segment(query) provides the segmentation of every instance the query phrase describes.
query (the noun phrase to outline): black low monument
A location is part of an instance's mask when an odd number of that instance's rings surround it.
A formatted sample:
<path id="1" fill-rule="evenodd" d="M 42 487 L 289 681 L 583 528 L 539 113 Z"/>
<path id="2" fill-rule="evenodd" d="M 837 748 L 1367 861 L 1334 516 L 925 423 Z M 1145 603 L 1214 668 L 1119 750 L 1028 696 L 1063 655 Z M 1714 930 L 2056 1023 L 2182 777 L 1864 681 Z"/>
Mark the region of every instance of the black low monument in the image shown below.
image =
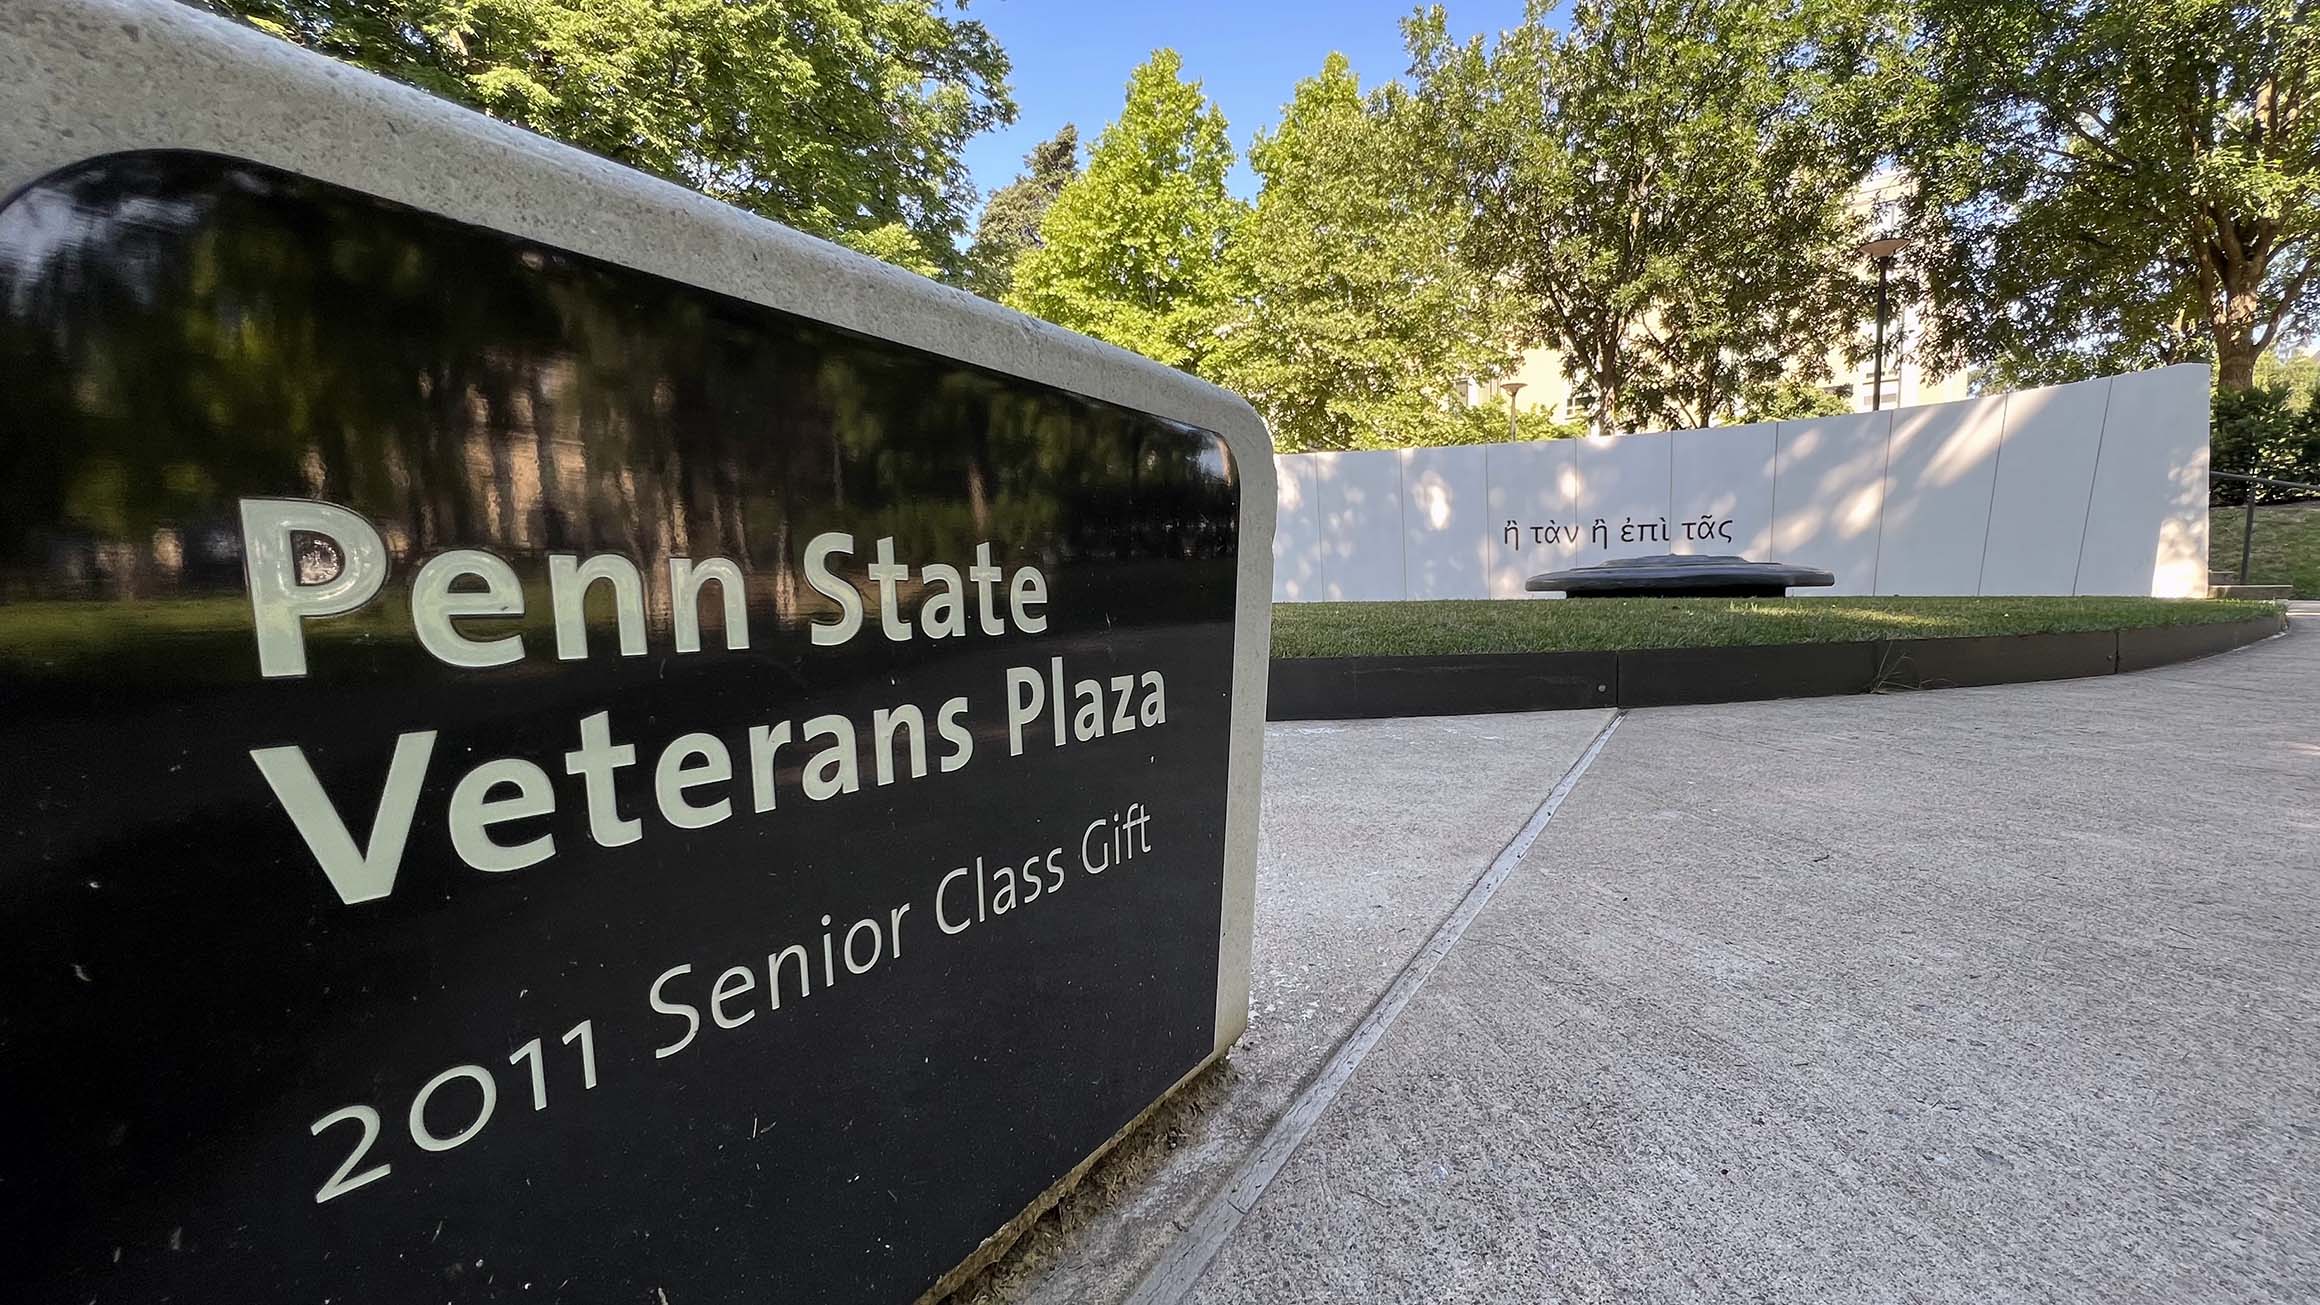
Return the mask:
<path id="1" fill-rule="evenodd" d="M 1785 597 L 1790 587 L 1825 587 L 1835 584 L 1832 572 L 1819 568 L 1781 563 L 1753 562 L 1736 555 L 1660 555 L 1619 559 L 1534 576 L 1525 583 L 1530 592 L 1562 592 L 1573 598 L 1614 597 Z"/>

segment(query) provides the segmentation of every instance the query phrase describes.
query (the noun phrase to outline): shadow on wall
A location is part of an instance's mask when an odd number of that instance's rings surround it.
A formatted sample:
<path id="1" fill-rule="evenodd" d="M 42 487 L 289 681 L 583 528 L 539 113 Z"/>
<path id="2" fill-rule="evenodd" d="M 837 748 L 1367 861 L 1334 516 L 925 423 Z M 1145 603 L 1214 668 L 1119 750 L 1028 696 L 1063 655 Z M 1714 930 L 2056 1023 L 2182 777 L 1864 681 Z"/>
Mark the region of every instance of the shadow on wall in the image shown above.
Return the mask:
<path id="1" fill-rule="evenodd" d="M 1888 448 L 1894 412 L 1888 411 L 1779 423 L 1771 558 L 1822 567 L 1836 576 L 1835 586 L 1815 592 L 1834 595 L 1877 593 L 1878 552 L 1885 499 Z"/>
<path id="2" fill-rule="evenodd" d="M 1274 601 L 1315 601 L 1323 596 L 1320 588 L 1322 568 L 1316 463 L 1305 457 L 1277 456 L 1277 512 L 1273 547 Z"/>
<path id="3" fill-rule="evenodd" d="M 2009 396 L 2000 395 L 1895 412 L 1889 439 L 1876 582 L 1880 594 L 1913 595 L 1979 592 L 1982 579 L 1981 553 L 1986 541 Z"/>
<path id="4" fill-rule="evenodd" d="M 1826 568 L 1837 576 L 1834 595 L 2203 595 L 2207 568 L 2208 369 L 2187 365 L 1943 404 L 1790 422 L 1518 444 L 1279 456 L 1279 519 L 1275 543 L 1275 601 L 1520 597 L 1530 575 L 1617 558 L 1666 553 L 1728 553 Z"/>

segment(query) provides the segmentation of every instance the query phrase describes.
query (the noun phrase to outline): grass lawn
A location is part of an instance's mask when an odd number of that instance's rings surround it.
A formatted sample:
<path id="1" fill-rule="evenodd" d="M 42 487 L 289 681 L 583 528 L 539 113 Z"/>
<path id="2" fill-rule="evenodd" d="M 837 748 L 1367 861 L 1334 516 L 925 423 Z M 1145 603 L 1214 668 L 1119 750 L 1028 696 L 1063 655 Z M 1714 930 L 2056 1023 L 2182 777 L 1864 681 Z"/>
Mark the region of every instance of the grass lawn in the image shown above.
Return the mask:
<path id="1" fill-rule="evenodd" d="M 2258 506 L 2250 584 L 2292 584 L 2297 598 L 2320 598 L 2320 501 Z M 2237 574 L 2246 508 L 2217 506 L 2211 510 L 2209 563 L 2215 571 Z"/>
<path id="2" fill-rule="evenodd" d="M 2277 612 L 2277 605 L 2263 602 L 2132 598 L 1866 598 L 1493 600 L 1276 604 L 1271 651 L 1275 658 L 1482 653 L 1865 641 L 1893 637 L 1939 637 L 2058 632 L 2233 621 Z"/>

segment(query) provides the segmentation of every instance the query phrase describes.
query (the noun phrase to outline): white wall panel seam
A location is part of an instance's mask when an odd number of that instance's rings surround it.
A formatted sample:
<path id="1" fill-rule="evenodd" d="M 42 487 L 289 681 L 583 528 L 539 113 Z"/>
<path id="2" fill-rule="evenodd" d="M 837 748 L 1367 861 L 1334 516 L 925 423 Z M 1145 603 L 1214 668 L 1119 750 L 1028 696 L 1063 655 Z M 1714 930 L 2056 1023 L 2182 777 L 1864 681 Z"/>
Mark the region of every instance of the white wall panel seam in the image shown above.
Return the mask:
<path id="1" fill-rule="evenodd" d="M 2088 477 L 2088 493 L 2077 552 L 2073 560 L 2073 577 L 2071 595 L 2079 595 L 2087 535 L 2091 523 L 2095 488 L 2100 482 L 2100 471 L 2104 446 L 2107 442 L 2108 422 L 2111 400 L 2116 388 L 2116 378 L 2105 378 L 2103 411 L 2097 427 L 2097 441 L 2094 459 Z"/>
<path id="2" fill-rule="evenodd" d="M 2013 395 L 2009 391 L 2000 400 L 1998 447 L 1992 457 L 1992 471 L 1988 505 L 1985 511 L 1984 533 L 1977 561 L 1977 578 L 1974 592 L 1976 596 L 1982 596 L 1986 580 L 1989 544 L 1996 507 L 1997 490 L 2002 471 L 2002 463 L 2008 434 L 2011 428 L 2011 402 Z"/>

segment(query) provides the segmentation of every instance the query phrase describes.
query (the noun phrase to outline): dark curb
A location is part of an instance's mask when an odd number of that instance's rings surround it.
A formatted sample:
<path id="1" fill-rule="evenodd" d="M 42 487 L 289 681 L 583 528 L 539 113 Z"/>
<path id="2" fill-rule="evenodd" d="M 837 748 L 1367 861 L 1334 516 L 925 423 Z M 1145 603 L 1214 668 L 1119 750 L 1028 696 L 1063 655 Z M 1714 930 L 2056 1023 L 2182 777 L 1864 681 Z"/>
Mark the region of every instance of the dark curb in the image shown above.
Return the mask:
<path id="1" fill-rule="evenodd" d="M 1637 707 L 1729 702 L 1864 692 L 1876 683 L 1880 656 L 1877 642 L 1857 642 L 1731 647 L 1632 650 L 1620 652 L 1616 705 Z"/>
<path id="2" fill-rule="evenodd" d="M 2111 674 L 2118 669 L 2118 630 L 2065 633 L 1882 641 L 1880 689 L 1931 689 L 2079 678 Z"/>
<path id="3" fill-rule="evenodd" d="M 2141 670 L 2221 653 L 2288 628 L 2284 615 L 2276 623 L 2265 620 L 2209 625 L 2127 629 L 2119 631 L 2119 671 Z"/>
<path id="4" fill-rule="evenodd" d="M 1476 714 L 1618 706 L 1634 708 L 2059 680 L 2141 670 L 2227 651 L 2282 632 L 2288 625 L 2283 614 L 2235 622 L 2070 633 L 1728 647 L 1467 655 L 1276 659 L 1270 664 L 1268 718 L 1278 721 Z"/>

